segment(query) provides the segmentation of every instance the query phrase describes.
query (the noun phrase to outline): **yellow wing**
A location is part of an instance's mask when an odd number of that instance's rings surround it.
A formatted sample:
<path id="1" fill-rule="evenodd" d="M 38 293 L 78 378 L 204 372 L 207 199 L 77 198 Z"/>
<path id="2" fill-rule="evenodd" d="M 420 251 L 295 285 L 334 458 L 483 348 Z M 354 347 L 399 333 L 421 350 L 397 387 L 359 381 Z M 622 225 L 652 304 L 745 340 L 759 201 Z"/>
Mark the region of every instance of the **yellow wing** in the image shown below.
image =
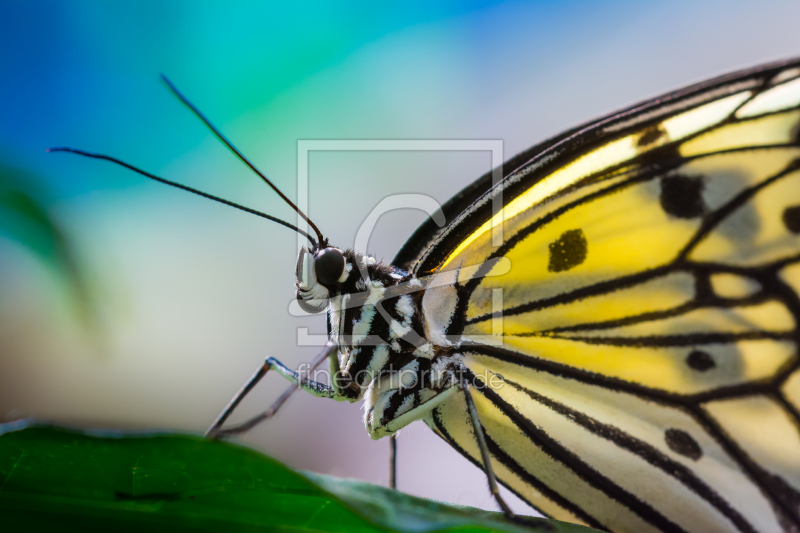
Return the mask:
<path id="1" fill-rule="evenodd" d="M 796 61 L 731 77 L 636 107 L 563 141 L 509 175 L 450 226 L 422 258 L 417 271 L 448 271 L 506 256 L 512 264 L 507 274 L 460 276 L 459 286 L 428 291 L 423 302 L 429 329 L 457 341 L 478 387 L 474 394 L 499 478 L 506 486 L 547 515 L 614 532 L 800 531 L 800 332 L 800 70 Z M 478 465 L 481 458 L 460 396 L 432 412 L 427 424 Z M 486 208 L 501 193 L 503 210 L 493 215 Z"/>

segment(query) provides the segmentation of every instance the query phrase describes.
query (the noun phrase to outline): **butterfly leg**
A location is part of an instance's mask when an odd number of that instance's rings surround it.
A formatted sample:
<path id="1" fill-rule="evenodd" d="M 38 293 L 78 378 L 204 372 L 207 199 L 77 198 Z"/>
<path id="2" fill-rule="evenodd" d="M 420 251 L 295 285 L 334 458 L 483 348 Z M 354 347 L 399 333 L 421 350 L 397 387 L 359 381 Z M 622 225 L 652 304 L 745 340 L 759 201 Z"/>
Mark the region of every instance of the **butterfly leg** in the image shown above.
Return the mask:
<path id="1" fill-rule="evenodd" d="M 511 510 L 500 494 L 496 479 L 491 463 L 488 447 L 486 443 L 484 432 L 473 400 L 470 392 L 468 382 L 462 377 L 461 389 L 463 390 L 470 418 L 472 422 L 476 439 L 481 453 L 484 470 L 487 477 L 490 491 L 501 508 L 506 517 L 513 520 L 517 517 Z"/>
<path id="2" fill-rule="evenodd" d="M 207 431 L 205 436 L 213 439 L 245 432 L 261 422 L 273 416 L 296 390 L 301 389 L 315 396 L 331 398 L 337 398 L 338 395 L 334 389 L 326 385 L 307 379 L 302 379 L 298 373 L 290 369 L 274 358 L 268 357 L 264 363 L 253 375 L 237 393 Z M 270 370 L 274 370 L 293 383 L 285 390 L 269 409 L 239 425 L 223 430 L 222 426 L 243 399 L 260 381 Z M 330 344 L 312 362 L 310 370 L 313 370 L 326 359 L 335 355 L 337 349 L 336 345 Z"/>
<path id="3" fill-rule="evenodd" d="M 397 477 L 396 479 L 397 471 L 397 437 L 395 433 L 390 436 L 390 471 L 389 484 L 391 489 L 397 489 Z"/>

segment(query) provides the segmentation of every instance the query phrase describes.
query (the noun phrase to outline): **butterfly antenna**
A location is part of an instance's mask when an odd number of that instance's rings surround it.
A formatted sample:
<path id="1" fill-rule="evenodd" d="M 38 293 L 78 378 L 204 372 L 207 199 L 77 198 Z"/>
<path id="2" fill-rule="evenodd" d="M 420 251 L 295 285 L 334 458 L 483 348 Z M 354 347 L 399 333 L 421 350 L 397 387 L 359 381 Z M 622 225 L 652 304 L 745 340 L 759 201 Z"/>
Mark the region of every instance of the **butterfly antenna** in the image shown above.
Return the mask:
<path id="1" fill-rule="evenodd" d="M 324 239 L 319 229 L 307 216 L 260 171 L 208 120 L 199 109 L 190 102 L 172 83 L 165 75 L 161 74 L 161 78 L 177 98 L 185 105 L 200 119 L 201 119 L 220 141 L 224 143 L 232 152 L 268 185 L 302 218 L 306 221 L 316 234 L 320 243 L 320 247 L 324 246 Z"/>
<path id="2" fill-rule="evenodd" d="M 47 149 L 48 152 L 65 152 L 72 153 L 91 158 L 104 160 L 112 162 L 158 182 L 171 186 L 238 209 L 261 217 L 279 224 L 293 230 L 309 239 L 314 247 L 318 245 L 311 235 L 292 224 L 264 213 L 235 203 L 187 186 L 156 176 L 152 174 L 111 156 L 103 155 L 66 147 L 55 147 Z"/>

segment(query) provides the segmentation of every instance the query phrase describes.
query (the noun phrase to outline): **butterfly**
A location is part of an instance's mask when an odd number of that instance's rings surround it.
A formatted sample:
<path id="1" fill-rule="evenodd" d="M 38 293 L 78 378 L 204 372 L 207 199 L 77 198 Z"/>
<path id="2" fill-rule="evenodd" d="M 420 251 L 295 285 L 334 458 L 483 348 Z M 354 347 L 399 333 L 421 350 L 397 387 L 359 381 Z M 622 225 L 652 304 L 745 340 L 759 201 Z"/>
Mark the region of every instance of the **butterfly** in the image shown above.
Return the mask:
<path id="1" fill-rule="evenodd" d="M 305 219 L 314 234 L 263 213 L 254 212 L 303 233 L 311 244 L 301 249 L 296 265 L 297 301 L 306 312 L 327 312 L 330 343 L 310 367 L 329 361 L 333 374 L 330 384 L 319 383 L 269 358 L 236 396 L 208 432 L 214 438 L 244 431 L 272 415 L 295 389 L 338 400 L 365 402 L 365 425 L 373 439 L 391 435 L 420 419 L 456 450 L 486 472 L 491 491 L 506 514 L 512 515 L 496 488 L 497 480 L 546 516 L 614 532 L 800 532 L 800 92 L 800 58 L 727 75 L 655 98 L 573 129 L 529 149 L 504 163 L 499 182 L 488 172 L 441 207 L 442 226 L 432 217 L 416 230 L 391 263 L 380 262 L 361 251 L 338 249 L 173 87 L 174 92 Z M 271 369 L 294 383 L 270 410 L 236 427 L 222 426 L 247 392 Z M 58 149 L 116 162 L 152 178 L 252 212 L 246 208 L 149 174 L 111 157 L 65 148 Z"/>

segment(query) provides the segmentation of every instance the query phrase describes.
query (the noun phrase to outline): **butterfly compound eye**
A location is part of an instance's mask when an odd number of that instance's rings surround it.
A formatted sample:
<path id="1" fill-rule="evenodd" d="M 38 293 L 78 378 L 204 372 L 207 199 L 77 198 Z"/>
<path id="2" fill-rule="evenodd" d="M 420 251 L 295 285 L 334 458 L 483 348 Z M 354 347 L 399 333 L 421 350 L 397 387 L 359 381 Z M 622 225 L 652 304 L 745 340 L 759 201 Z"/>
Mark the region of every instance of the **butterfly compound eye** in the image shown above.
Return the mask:
<path id="1" fill-rule="evenodd" d="M 336 284 L 344 272 L 345 266 L 345 260 L 340 250 L 330 247 L 324 249 L 318 253 L 315 260 L 314 269 L 318 282 L 325 286 L 332 286 Z"/>

